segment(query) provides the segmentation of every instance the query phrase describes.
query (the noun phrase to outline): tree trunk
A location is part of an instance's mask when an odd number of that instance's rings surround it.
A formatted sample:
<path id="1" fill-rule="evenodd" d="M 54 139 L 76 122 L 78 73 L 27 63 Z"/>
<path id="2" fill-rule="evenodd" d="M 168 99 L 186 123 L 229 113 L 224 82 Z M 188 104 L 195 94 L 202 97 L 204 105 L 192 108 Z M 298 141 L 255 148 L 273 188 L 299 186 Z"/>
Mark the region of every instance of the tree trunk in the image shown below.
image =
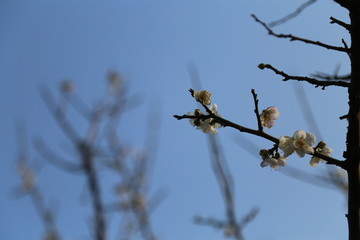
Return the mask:
<path id="1" fill-rule="evenodd" d="M 348 121 L 349 121 L 347 137 L 347 149 L 344 156 L 347 162 L 348 182 L 349 186 L 348 197 L 348 212 L 349 240 L 360 240 L 360 214 L 359 210 L 360 202 L 360 177 L 359 173 L 360 169 L 360 97 L 360 1 L 351 1 L 350 11 L 351 29 L 351 83 L 348 91 L 349 95 L 349 106 Z"/>

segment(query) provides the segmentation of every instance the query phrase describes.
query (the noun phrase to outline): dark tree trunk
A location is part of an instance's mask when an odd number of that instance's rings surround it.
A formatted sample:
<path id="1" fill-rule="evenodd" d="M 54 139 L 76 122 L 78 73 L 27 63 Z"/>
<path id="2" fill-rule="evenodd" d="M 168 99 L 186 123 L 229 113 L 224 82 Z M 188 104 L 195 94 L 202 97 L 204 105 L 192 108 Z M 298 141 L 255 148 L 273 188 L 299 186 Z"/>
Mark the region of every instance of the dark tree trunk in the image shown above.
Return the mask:
<path id="1" fill-rule="evenodd" d="M 347 137 L 347 149 L 345 155 L 347 165 L 349 189 L 348 196 L 348 212 L 349 240 L 360 240 L 360 216 L 359 212 L 360 200 L 360 178 L 359 174 L 360 168 L 360 96 L 360 1 L 351 1 L 350 11 L 351 29 L 351 40 L 352 44 L 351 49 L 351 83 L 349 89 L 349 106 L 348 121 L 349 121 Z"/>

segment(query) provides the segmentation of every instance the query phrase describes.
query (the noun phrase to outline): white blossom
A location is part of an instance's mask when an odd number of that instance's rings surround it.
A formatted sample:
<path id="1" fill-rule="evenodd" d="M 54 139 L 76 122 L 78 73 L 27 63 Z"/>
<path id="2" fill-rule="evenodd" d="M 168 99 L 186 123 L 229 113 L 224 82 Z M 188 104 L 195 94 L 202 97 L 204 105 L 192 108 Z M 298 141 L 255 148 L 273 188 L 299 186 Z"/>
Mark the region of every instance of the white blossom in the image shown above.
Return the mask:
<path id="1" fill-rule="evenodd" d="M 321 141 L 316 148 L 316 152 L 318 152 L 323 155 L 328 156 L 330 156 L 333 151 L 334 150 L 328 147 L 327 146 L 325 142 Z M 321 158 L 313 156 L 310 161 L 310 166 L 315 167 L 321 162 L 324 161 Z"/>
<path id="2" fill-rule="evenodd" d="M 192 118 L 190 119 L 189 120 L 191 125 L 197 127 L 195 128 L 200 129 L 205 133 L 216 134 L 219 132 L 215 129 L 222 127 L 220 123 L 215 122 L 213 118 L 208 118 L 203 120 L 196 118 Z M 191 116 L 199 116 L 203 115 L 199 109 L 196 109 L 195 112 L 190 112 L 186 115 Z M 215 104 L 209 108 L 212 112 L 214 114 L 218 115 L 217 105 Z"/>
<path id="3" fill-rule="evenodd" d="M 286 166 L 286 163 L 287 157 L 282 156 L 278 153 L 272 154 L 267 150 L 266 149 L 262 149 L 259 153 L 263 160 L 260 164 L 261 167 L 265 167 L 269 166 L 274 169 L 278 169 L 280 167 Z"/>
<path id="4" fill-rule="evenodd" d="M 312 133 L 308 133 L 302 130 L 297 130 L 291 138 L 288 136 L 284 136 L 280 137 L 279 142 L 279 148 L 284 152 L 284 156 L 286 157 L 290 155 L 295 151 L 299 157 L 304 157 L 306 153 L 307 154 L 313 154 L 314 152 L 313 145 L 316 141 L 316 137 Z"/>
<path id="5" fill-rule="evenodd" d="M 273 127 L 275 125 L 275 121 L 279 116 L 280 114 L 277 108 L 273 106 L 272 106 L 262 111 L 262 112 L 260 115 L 260 119 L 262 126 L 263 126 L 269 129 Z"/>
<path id="6" fill-rule="evenodd" d="M 313 154 L 314 152 L 314 150 L 312 146 L 315 142 L 316 141 L 316 137 L 312 133 L 308 133 L 302 130 L 298 130 L 294 133 L 293 138 L 293 143 L 295 147 L 295 150 L 298 155 L 298 156 L 303 157 L 306 155 L 304 154 Z"/>
<path id="7" fill-rule="evenodd" d="M 205 105 L 210 105 L 211 103 L 211 97 L 212 93 L 208 91 L 204 90 L 202 91 L 193 91 L 193 96 L 195 99 L 197 101 Z"/>

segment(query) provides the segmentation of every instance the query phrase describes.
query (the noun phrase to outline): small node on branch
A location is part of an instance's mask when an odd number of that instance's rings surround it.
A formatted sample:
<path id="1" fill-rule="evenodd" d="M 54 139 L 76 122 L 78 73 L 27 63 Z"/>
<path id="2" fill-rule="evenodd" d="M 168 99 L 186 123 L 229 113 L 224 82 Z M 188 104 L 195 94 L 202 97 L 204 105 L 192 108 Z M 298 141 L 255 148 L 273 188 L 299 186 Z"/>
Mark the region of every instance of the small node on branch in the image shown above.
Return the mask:
<path id="1" fill-rule="evenodd" d="M 266 68 L 266 64 L 262 63 L 261 62 L 258 66 L 258 68 L 262 70 Z"/>

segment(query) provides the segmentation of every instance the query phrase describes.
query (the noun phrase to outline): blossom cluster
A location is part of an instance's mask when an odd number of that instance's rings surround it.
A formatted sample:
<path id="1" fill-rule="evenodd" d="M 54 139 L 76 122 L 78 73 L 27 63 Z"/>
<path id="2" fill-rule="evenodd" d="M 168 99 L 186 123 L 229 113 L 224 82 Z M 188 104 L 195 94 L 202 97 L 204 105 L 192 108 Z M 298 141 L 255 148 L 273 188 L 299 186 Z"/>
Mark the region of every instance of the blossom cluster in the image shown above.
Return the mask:
<path id="1" fill-rule="evenodd" d="M 314 154 L 315 151 L 325 156 L 330 156 L 333 151 L 332 149 L 328 147 L 326 143 L 322 141 L 318 143 L 314 149 L 313 146 L 316 141 L 316 138 L 314 134 L 307 132 L 303 130 L 296 130 L 292 137 L 284 136 L 280 137 L 279 142 L 279 147 L 284 153 L 284 157 L 288 157 L 295 152 L 299 157 L 303 157 L 307 154 Z M 321 158 L 313 156 L 310 161 L 310 166 L 315 167 L 321 162 L 323 161 Z"/>
<path id="2" fill-rule="evenodd" d="M 268 150 L 264 149 L 260 150 L 260 155 L 262 159 L 260 166 L 265 167 L 269 166 L 274 169 L 277 169 L 286 165 L 288 157 L 292 154 L 295 153 L 302 158 L 307 154 L 313 155 L 310 161 L 310 166 L 315 167 L 324 160 L 319 157 L 321 155 L 329 157 L 333 151 L 325 142 L 321 141 L 314 147 L 313 147 L 316 141 L 316 136 L 312 133 L 306 132 L 303 130 L 296 130 L 292 137 L 288 136 L 281 136 L 278 143 L 273 148 Z M 218 133 L 217 128 L 223 127 L 222 126 L 215 117 L 220 116 L 218 112 L 218 106 L 215 104 L 209 106 L 212 102 L 211 97 L 212 93 L 206 90 L 198 91 L 190 89 L 191 94 L 197 102 L 201 103 L 207 111 L 207 114 L 202 113 L 200 109 L 197 109 L 193 112 L 189 112 L 185 117 L 189 119 L 191 125 L 201 130 L 205 133 L 215 134 Z M 275 106 L 271 106 L 265 109 L 259 115 L 258 113 L 256 104 L 256 111 L 258 119 L 260 125 L 269 129 L 273 127 L 277 118 L 280 116 L 280 112 Z M 260 126 L 258 130 L 259 135 L 264 134 Z M 279 149 L 283 152 L 281 153 L 277 150 Z"/>
<path id="3" fill-rule="evenodd" d="M 196 109 L 194 112 L 190 112 L 186 115 L 189 116 L 194 116 L 199 118 L 190 118 L 189 120 L 191 125 L 197 128 L 197 129 L 201 129 L 204 133 L 215 134 L 219 133 L 218 132 L 216 128 L 218 128 L 223 127 L 212 118 L 207 115 L 203 114 L 200 109 Z M 212 101 L 211 98 L 212 93 L 208 91 L 204 90 L 202 91 L 198 91 L 190 90 L 190 91 L 192 95 L 195 99 L 197 101 L 204 105 L 210 105 Z M 208 108 L 211 112 L 213 114 L 219 116 L 218 112 L 218 108 L 217 104 L 214 104 Z"/>
<path id="4" fill-rule="evenodd" d="M 203 120 L 199 118 L 193 118 L 189 119 L 191 125 L 197 128 L 197 129 L 201 129 L 204 133 L 217 134 L 218 132 L 216 128 L 218 128 L 222 127 L 221 124 L 218 123 L 214 121 L 214 119 L 209 117 Z M 194 112 L 190 112 L 186 115 L 191 116 L 199 116 L 197 117 L 204 116 L 204 114 L 198 109 L 197 108 Z M 214 105 L 209 108 L 212 112 L 214 114 L 218 115 L 217 106 L 215 103 Z"/>
<path id="5" fill-rule="evenodd" d="M 269 166 L 274 169 L 278 169 L 280 167 L 286 166 L 287 157 L 283 156 L 281 156 L 281 154 L 277 152 L 275 154 L 271 151 L 265 149 L 261 149 L 259 153 L 263 160 L 260 165 L 261 167 L 265 167 Z"/>

